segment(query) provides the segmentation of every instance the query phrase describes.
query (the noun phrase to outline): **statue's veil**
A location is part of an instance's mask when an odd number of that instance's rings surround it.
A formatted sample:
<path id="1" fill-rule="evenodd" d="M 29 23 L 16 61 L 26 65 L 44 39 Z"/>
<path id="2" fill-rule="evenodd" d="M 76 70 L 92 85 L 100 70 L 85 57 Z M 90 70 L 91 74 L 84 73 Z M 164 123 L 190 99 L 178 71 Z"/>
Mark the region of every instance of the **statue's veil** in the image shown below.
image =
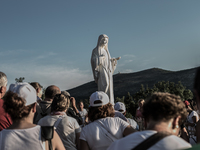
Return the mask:
<path id="1" fill-rule="evenodd" d="M 106 35 L 105 34 L 101 34 L 98 39 L 97 46 L 98 47 L 96 47 L 99 52 L 100 45 L 100 41 L 104 38 L 108 38 L 108 39 L 110 38 Z M 108 44 L 107 42 L 105 49 L 107 52 L 108 50 Z"/>

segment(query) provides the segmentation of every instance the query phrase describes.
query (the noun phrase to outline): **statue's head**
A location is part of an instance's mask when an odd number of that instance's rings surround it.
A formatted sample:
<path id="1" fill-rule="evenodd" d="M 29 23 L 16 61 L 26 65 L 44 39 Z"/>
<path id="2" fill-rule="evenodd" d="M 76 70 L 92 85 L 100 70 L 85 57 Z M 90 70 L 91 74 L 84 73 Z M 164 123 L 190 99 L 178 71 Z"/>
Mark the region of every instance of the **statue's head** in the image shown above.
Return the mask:
<path id="1" fill-rule="evenodd" d="M 108 43 L 108 39 L 109 39 L 107 35 L 103 34 L 99 36 L 98 40 L 98 44 L 96 45 L 101 46 L 106 46 Z"/>

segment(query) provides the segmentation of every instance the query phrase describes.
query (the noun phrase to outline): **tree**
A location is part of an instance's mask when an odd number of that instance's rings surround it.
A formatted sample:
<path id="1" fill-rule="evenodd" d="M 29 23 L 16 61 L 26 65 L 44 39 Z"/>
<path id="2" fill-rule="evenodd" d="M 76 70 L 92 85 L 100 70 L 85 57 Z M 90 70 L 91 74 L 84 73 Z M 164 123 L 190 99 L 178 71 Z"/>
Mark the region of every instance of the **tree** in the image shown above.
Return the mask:
<path id="1" fill-rule="evenodd" d="M 146 86 L 146 90 L 143 84 L 141 84 L 141 86 L 140 90 L 131 96 L 129 92 L 125 99 L 122 101 L 121 99 L 121 101 L 125 103 L 127 112 L 127 114 L 131 113 L 134 117 L 135 115 L 136 110 L 139 106 L 138 105 L 138 100 L 141 99 L 145 99 L 151 95 L 152 93 L 157 92 L 166 92 L 180 96 L 182 100 L 193 99 L 193 94 L 190 89 L 186 89 L 185 85 L 184 87 L 180 81 L 176 84 L 173 82 L 165 81 L 161 81 L 155 84 L 154 84 L 152 88 L 149 88 L 147 84 Z M 117 98 L 116 101 L 120 101 L 120 99 L 121 98 Z"/>
<path id="2" fill-rule="evenodd" d="M 21 78 L 15 78 L 15 81 L 18 82 L 23 82 L 24 79 L 25 81 L 25 78 L 23 77 L 19 77 Z"/>

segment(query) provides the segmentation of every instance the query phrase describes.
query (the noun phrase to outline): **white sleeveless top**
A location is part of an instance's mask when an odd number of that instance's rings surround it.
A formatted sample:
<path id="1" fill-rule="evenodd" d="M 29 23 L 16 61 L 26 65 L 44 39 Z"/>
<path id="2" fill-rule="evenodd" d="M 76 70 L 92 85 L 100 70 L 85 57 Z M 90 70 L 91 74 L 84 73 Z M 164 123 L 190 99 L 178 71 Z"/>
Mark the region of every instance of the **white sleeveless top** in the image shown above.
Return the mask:
<path id="1" fill-rule="evenodd" d="M 32 128 L 24 129 L 5 129 L 0 132 L 0 150 L 45 150 L 45 142 L 42 141 L 41 136 L 41 127 L 38 125 Z"/>

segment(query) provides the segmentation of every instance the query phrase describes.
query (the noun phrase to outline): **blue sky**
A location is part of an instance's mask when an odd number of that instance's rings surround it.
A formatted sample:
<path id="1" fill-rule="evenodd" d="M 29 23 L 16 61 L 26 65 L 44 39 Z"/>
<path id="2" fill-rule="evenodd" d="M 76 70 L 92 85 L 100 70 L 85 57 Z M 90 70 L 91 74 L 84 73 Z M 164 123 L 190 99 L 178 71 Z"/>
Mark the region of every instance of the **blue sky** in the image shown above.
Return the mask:
<path id="1" fill-rule="evenodd" d="M 45 87 L 53 84 L 59 86 L 62 90 L 66 90 L 75 87 L 93 80 L 90 59 L 93 48 L 96 46 L 99 34 L 105 34 L 109 36 L 109 42 L 108 47 L 112 57 L 123 57 L 119 60 L 115 73 L 119 72 L 124 73 L 135 72 L 155 67 L 175 71 L 192 68 L 200 65 L 200 8 L 200 0 L 170 0 L 166 1 L 162 0 L 137 0 L 131 1 L 107 0 L 99 1 L 93 0 L 77 1 L 61 0 L 57 1 L 53 0 L 0 0 L 0 71 L 7 73 L 9 84 L 15 82 L 15 78 L 25 77 L 25 81 L 30 82 L 36 81 Z"/>

